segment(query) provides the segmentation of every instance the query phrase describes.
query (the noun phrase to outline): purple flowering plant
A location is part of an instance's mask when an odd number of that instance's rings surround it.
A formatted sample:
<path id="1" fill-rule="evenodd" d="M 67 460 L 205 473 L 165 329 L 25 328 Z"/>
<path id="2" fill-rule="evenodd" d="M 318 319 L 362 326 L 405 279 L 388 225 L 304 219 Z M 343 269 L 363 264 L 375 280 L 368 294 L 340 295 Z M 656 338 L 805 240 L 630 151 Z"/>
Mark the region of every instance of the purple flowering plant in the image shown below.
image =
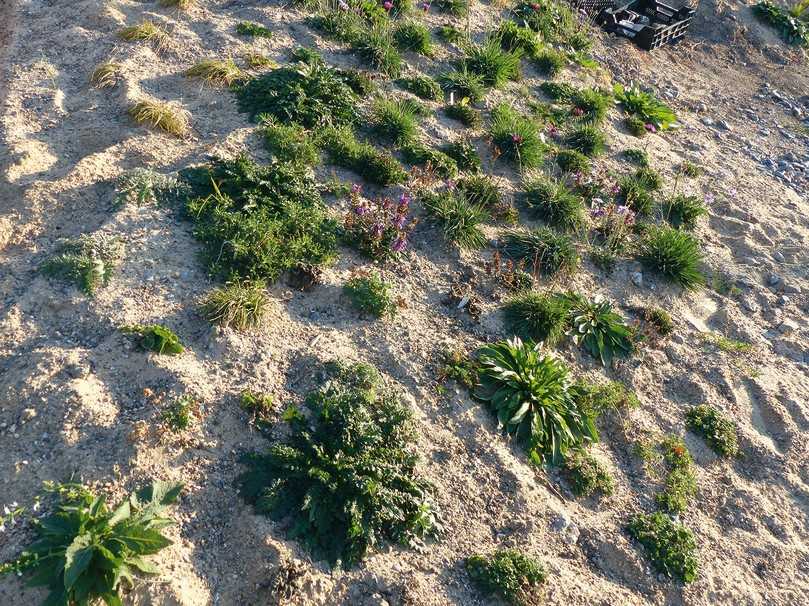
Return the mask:
<path id="1" fill-rule="evenodd" d="M 350 208 L 345 214 L 344 225 L 346 239 L 366 255 L 375 260 L 386 260 L 394 257 L 406 249 L 409 235 L 415 226 L 416 220 L 409 217 L 409 207 L 413 197 L 405 191 L 396 202 L 388 197 L 367 199 L 362 196 L 362 187 L 356 183 L 349 194 Z"/>

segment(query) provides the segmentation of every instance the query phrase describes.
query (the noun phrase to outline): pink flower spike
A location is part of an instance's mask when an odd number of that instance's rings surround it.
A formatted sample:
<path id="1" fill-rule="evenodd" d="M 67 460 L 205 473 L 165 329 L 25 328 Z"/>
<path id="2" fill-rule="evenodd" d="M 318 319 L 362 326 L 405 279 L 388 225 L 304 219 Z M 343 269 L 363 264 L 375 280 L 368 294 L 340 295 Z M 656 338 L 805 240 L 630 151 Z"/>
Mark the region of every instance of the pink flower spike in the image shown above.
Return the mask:
<path id="1" fill-rule="evenodd" d="M 387 1 L 383 3 L 383 7 L 386 11 L 390 11 L 393 7 L 393 3 L 389 0 L 387 0 Z"/>
<path id="2" fill-rule="evenodd" d="M 656 132 L 656 128 L 654 124 L 648 123 L 644 125 L 644 126 L 647 131 L 651 133 L 655 133 Z"/>

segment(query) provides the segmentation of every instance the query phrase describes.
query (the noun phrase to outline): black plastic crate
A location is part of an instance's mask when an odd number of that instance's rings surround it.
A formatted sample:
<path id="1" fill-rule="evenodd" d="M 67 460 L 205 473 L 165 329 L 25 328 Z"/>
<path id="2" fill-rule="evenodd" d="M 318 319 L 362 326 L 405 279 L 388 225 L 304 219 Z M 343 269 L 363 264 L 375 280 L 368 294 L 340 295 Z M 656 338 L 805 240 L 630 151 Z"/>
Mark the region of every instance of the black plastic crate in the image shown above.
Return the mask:
<path id="1" fill-rule="evenodd" d="M 608 8 L 602 9 L 596 20 L 606 31 L 632 39 L 639 46 L 647 50 L 652 50 L 666 44 L 675 43 L 684 36 L 693 18 L 694 9 L 687 6 L 676 8 L 657 0 L 639 0 L 617 8 Z"/>
<path id="2" fill-rule="evenodd" d="M 615 0 L 568 0 L 568 3 L 575 9 L 583 12 L 590 16 L 597 16 L 602 10 L 615 8 L 616 4 Z"/>

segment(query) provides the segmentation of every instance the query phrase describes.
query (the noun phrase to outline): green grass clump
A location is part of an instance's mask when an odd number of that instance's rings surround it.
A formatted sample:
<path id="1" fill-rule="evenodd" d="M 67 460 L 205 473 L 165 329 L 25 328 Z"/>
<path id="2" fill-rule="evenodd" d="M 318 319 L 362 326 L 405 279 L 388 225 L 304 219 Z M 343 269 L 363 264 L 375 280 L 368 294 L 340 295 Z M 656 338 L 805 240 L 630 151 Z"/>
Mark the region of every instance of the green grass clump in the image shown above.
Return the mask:
<path id="1" fill-rule="evenodd" d="M 378 372 L 366 363 L 346 367 L 333 362 L 327 367 L 328 379 L 304 400 L 310 414 L 304 415 L 294 409 L 286 416 L 291 420 L 287 442 L 272 445 L 266 454 L 254 454 L 246 458 L 247 470 L 240 478 L 242 495 L 260 511 L 280 521 L 287 520 L 287 538 L 300 541 L 317 558 L 347 567 L 355 566 L 370 552 L 389 542 L 414 547 L 422 539 L 436 534 L 441 529 L 431 497 L 434 487 L 416 472 L 419 459 L 414 450 L 416 436 L 412 411 L 400 402 L 398 394 L 384 384 Z"/>
<path id="2" fill-rule="evenodd" d="M 142 349 L 152 351 L 159 354 L 175 355 L 184 352 L 184 346 L 180 343 L 179 338 L 175 333 L 165 326 L 159 325 L 136 325 L 125 326 L 121 328 L 122 332 L 126 334 L 132 334 L 138 336 L 138 344 Z"/>
<path id="3" fill-rule="evenodd" d="M 579 258 L 575 243 L 569 236 L 557 232 L 549 228 L 540 228 L 530 232 L 513 231 L 505 235 L 502 248 L 504 253 L 512 259 L 530 264 L 536 272 L 546 276 L 552 276 L 561 272 L 570 273 L 574 271 L 578 265 Z"/>
<path id="4" fill-rule="evenodd" d="M 487 240 L 480 226 L 490 219 L 490 215 L 484 207 L 468 202 L 466 198 L 456 190 L 448 190 L 441 192 L 426 193 L 422 198 L 422 204 L 429 216 L 435 220 L 441 227 L 446 238 L 464 249 L 478 249 L 486 246 Z"/>
<path id="5" fill-rule="evenodd" d="M 660 190 L 663 186 L 663 180 L 661 175 L 655 170 L 649 167 L 642 167 L 637 170 L 633 177 L 639 186 L 650 192 L 655 192 Z"/>
<path id="6" fill-rule="evenodd" d="M 615 411 L 623 411 L 640 407 L 640 402 L 636 395 L 632 392 L 622 383 L 618 381 L 609 381 L 605 383 L 595 383 L 579 380 L 573 386 L 576 399 L 581 409 L 594 418 L 606 412 Z"/>
<path id="7" fill-rule="evenodd" d="M 674 329 L 674 323 L 669 313 L 665 309 L 654 307 L 649 307 L 644 310 L 644 319 L 653 326 L 660 335 L 665 336 L 671 334 Z"/>
<path id="8" fill-rule="evenodd" d="M 108 62 L 108 63 L 99 64 L 94 70 L 91 75 L 90 80 L 91 85 L 99 89 L 112 88 L 118 83 L 122 70 L 122 66 L 117 63 Z"/>
<path id="9" fill-rule="evenodd" d="M 533 121 L 519 114 L 510 106 L 503 104 L 499 104 L 492 109 L 491 116 L 490 135 L 499 155 L 520 168 L 534 168 L 540 165 L 544 158 L 546 146 L 541 139 L 538 127 Z"/>
<path id="10" fill-rule="evenodd" d="M 728 458 L 736 457 L 739 453 L 739 447 L 736 427 L 732 421 L 723 415 L 715 408 L 705 403 L 691 408 L 686 414 L 687 427 L 692 431 L 702 436 L 711 448 L 719 455 Z"/>
<path id="11" fill-rule="evenodd" d="M 402 147 L 401 150 L 404 161 L 413 165 L 425 166 L 437 176 L 444 179 L 450 179 L 455 177 L 458 172 L 458 167 L 456 161 L 451 157 L 442 151 L 430 147 L 418 141 L 411 141 Z"/>
<path id="12" fill-rule="evenodd" d="M 638 256 L 642 263 L 651 269 L 656 271 L 680 286 L 688 290 L 696 289 L 705 283 L 705 277 L 699 268 L 703 261 L 703 256 L 698 242 L 692 235 L 673 228 L 661 227 L 653 227 L 648 230 L 640 244 Z"/>
<path id="13" fill-rule="evenodd" d="M 363 314 L 370 314 L 378 318 L 396 315 L 397 307 L 392 291 L 392 285 L 384 280 L 379 273 L 372 271 L 354 274 L 344 285 L 343 290 L 355 308 Z"/>
<path id="14" fill-rule="evenodd" d="M 418 103 L 408 99 L 402 100 L 378 98 L 373 104 L 369 118 L 370 125 L 372 132 L 382 139 L 401 145 L 413 141 L 418 132 L 418 119 L 423 110 Z"/>
<path id="15" fill-rule="evenodd" d="M 396 44 L 400 50 L 408 51 L 412 51 L 427 57 L 432 56 L 433 51 L 430 33 L 428 29 L 422 24 L 415 21 L 406 21 L 398 24 L 395 28 L 393 34 Z"/>
<path id="16" fill-rule="evenodd" d="M 399 162 L 388 153 L 379 150 L 372 145 L 357 140 L 351 127 L 331 127 L 324 129 L 320 136 L 321 145 L 328 155 L 331 162 L 337 165 L 350 169 L 368 181 L 379 185 L 386 186 L 402 183 L 406 180 L 407 174 Z"/>
<path id="17" fill-rule="evenodd" d="M 465 139 L 459 139 L 442 146 L 441 150 L 455 161 L 460 171 L 478 172 L 481 169 L 482 163 L 481 159 L 474 145 L 469 141 Z"/>
<path id="18" fill-rule="evenodd" d="M 319 152 L 316 142 L 303 126 L 295 123 L 282 124 L 270 117 L 260 117 L 261 127 L 259 131 L 262 136 L 266 149 L 271 153 L 274 160 L 283 162 L 298 163 L 304 166 L 315 166 L 319 161 Z"/>
<path id="19" fill-rule="evenodd" d="M 702 174 L 702 168 L 695 163 L 689 160 L 684 160 L 680 166 L 679 172 L 685 176 L 691 178 L 696 178 Z"/>
<path id="20" fill-rule="evenodd" d="M 662 210 L 664 218 L 668 222 L 675 228 L 683 228 L 688 230 L 692 230 L 696 227 L 697 221 L 701 216 L 707 215 L 708 212 L 702 200 L 696 196 L 679 194 L 665 200 L 662 204 Z"/>
<path id="21" fill-rule="evenodd" d="M 589 173 L 592 167 L 590 158 L 576 150 L 563 149 L 557 152 L 555 158 L 557 164 L 562 171 L 566 173 Z"/>
<path id="22" fill-rule="evenodd" d="M 436 33 L 440 39 L 449 44 L 456 44 L 462 41 L 465 37 L 464 33 L 457 28 L 448 24 L 446 24 L 439 27 Z"/>
<path id="23" fill-rule="evenodd" d="M 436 80 L 428 76 L 421 75 L 417 76 L 397 79 L 397 84 L 406 90 L 425 100 L 436 101 L 442 99 L 443 95 L 441 87 Z"/>
<path id="24" fill-rule="evenodd" d="M 82 484 L 62 484 L 48 487 L 57 496 L 53 512 L 32 525 L 38 538 L 17 559 L 0 565 L 0 575 L 13 573 L 17 576 L 29 576 L 31 585 L 47 587 L 50 592 L 43 605 L 98 604 L 121 605 L 121 590 L 134 587 L 134 574 L 160 574 L 160 568 L 146 556 L 153 556 L 173 543 L 161 533 L 163 529 L 173 524 L 173 520 L 166 516 L 167 507 L 175 502 L 183 488 L 180 484 L 157 482 L 132 494 L 114 507 L 107 506 L 105 495 L 97 495 Z"/>
<path id="25" fill-rule="evenodd" d="M 244 36 L 271 38 L 273 35 L 272 31 L 266 27 L 254 22 L 245 21 L 237 23 L 236 28 L 237 33 Z"/>
<path id="26" fill-rule="evenodd" d="M 575 343 L 585 349 L 606 367 L 610 366 L 615 356 L 627 357 L 635 350 L 634 342 L 635 336 L 634 330 L 626 324 L 622 317 L 614 311 L 611 303 L 598 294 L 592 299 L 587 299 L 578 294 L 568 295 L 570 314 L 571 334 Z"/>
<path id="27" fill-rule="evenodd" d="M 536 32 L 526 27 L 521 26 L 513 21 L 502 21 L 497 30 L 491 34 L 491 37 L 501 45 L 502 49 L 511 52 L 517 51 L 526 56 L 533 56 L 541 48 L 541 44 Z"/>
<path id="28" fill-rule="evenodd" d="M 530 178 L 526 181 L 521 199 L 523 203 L 533 214 L 555 228 L 564 231 L 578 231 L 584 226 L 586 218 L 583 199 L 572 191 L 562 182 L 543 176 Z"/>
<path id="29" fill-rule="evenodd" d="M 643 120 L 635 116 L 629 116 L 625 118 L 624 123 L 629 133 L 637 137 L 644 137 L 649 132 Z"/>
<path id="30" fill-rule="evenodd" d="M 264 54 L 257 52 L 247 51 L 242 54 L 243 59 L 250 69 L 272 68 L 277 68 L 278 66 L 277 62 L 268 57 Z"/>
<path id="31" fill-rule="evenodd" d="M 240 110 L 249 113 L 253 119 L 266 113 L 281 123 L 296 122 L 309 129 L 326 124 L 340 125 L 353 123 L 358 118 L 357 109 L 359 98 L 349 85 L 341 71 L 318 63 L 312 65 L 283 67 L 246 81 L 235 89 Z"/>
<path id="32" fill-rule="evenodd" d="M 212 86 L 229 86 L 244 79 L 245 75 L 232 59 L 224 60 L 207 59 L 197 63 L 186 71 L 185 75 L 190 78 L 200 79 L 205 83 Z"/>
<path id="33" fill-rule="evenodd" d="M 546 459 L 558 463 L 571 451 L 598 440 L 594 419 L 583 412 L 574 398 L 568 368 L 559 360 L 549 355 L 543 355 L 540 346 L 522 342 L 517 336 L 512 339 L 485 346 L 479 352 L 479 382 L 473 394 L 475 398 L 485 403 L 496 417 L 499 427 L 525 445 L 530 459 L 538 465 Z"/>
<path id="34" fill-rule="evenodd" d="M 607 92 L 592 88 L 585 88 L 576 91 L 570 98 L 570 102 L 575 110 L 579 113 L 578 119 L 582 121 L 597 125 L 603 122 L 609 109 L 613 103 L 613 96 Z"/>
<path id="35" fill-rule="evenodd" d="M 467 103 L 456 103 L 445 106 L 444 111 L 447 116 L 452 119 L 460 122 L 466 126 L 472 128 L 478 128 L 482 126 L 483 122 L 480 112 Z"/>
<path id="36" fill-rule="evenodd" d="M 540 84 L 540 89 L 553 100 L 561 102 L 572 102 L 573 98 L 578 94 L 578 90 L 570 84 L 559 82 L 553 82 L 547 81 Z"/>
<path id="37" fill-rule="evenodd" d="M 449 14 L 458 17 L 465 17 L 469 10 L 469 5 L 471 0 L 433 0 L 432 4 L 441 12 Z"/>
<path id="38" fill-rule="evenodd" d="M 144 100 L 135 103 L 128 109 L 128 113 L 137 124 L 144 124 L 181 138 L 188 134 L 189 126 L 189 112 L 174 103 L 151 100 Z"/>
<path id="39" fill-rule="evenodd" d="M 594 126 L 583 126 L 576 129 L 567 135 L 565 142 L 572 148 L 589 157 L 594 157 L 602 154 L 605 148 L 606 140 L 604 133 Z"/>
<path id="40" fill-rule="evenodd" d="M 470 45 L 467 49 L 461 64 L 468 72 L 480 76 L 482 84 L 486 87 L 502 88 L 507 82 L 520 79 L 520 65 L 521 51 L 505 51 L 495 40 L 489 40 L 481 45 Z"/>
<path id="41" fill-rule="evenodd" d="M 537 51 L 530 56 L 534 64 L 541 73 L 550 77 L 555 77 L 562 71 L 567 64 L 567 60 L 566 55 L 557 50 L 549 47 Z"/>
<path id="42" fill-rule="evenodd" d="M 654 198 L 642 181 L 638 179 L 636 175 L 623 175 L 618 180 L 618 187 L 619 189 L 617 199 L 633 211 L 639 215 L 648 216 L 652 212 L 654 205 Z"/>
<path id="43" fill-rule="evenodd" d="M 266 316 L 270 303 L 264 283 L 260 281 L 235 281 L 215 289 L 206 296 L 202 304 L 203 313 L 209 321 L 224 327 L 230 327 L 241 331 L 258 327 Z"/>
<path id="44" fill-rule="evenodd" d="M 569 304 L 566 298 L 553 293 L 541 293 L 533 291 L 526 291 L 517 294 L 506 302 L 503 309 L 507 327 L 514 334 L 525 340 L 541 342 L 549 346 L 554 346 L 560 342 L 564 336 L 569 316 Z"/>
<path id="45" fill-rule="evenodd" d="M 495 595 L 509 604 L 519 606 L 536 603 L 538 587 L 545 581 L 547 574 L 544 568 L 540 562 L 516 549 L 499 550 L 492 555 L 473 555 L 466 559 L 465 567 L 470 578 L 476 586 L 487 595 Z"/>
<path id="46" fill-rule="evenodd" d="M 351 47 L 360 57 L 366 61 L 375 69 L 392 78 L 398 77 L 403 70 L 404 62 L 396 47 L 396 42 L 390 27 L 385 24 L 375 24 L 363 30 L 351 40 Z"/>
<path id="47" fill-rule="evenodd" d="M 657 130 L 666 130 L 676 123 L 677 117 L 673 110 L 659 100 L 651 93 L 645 92 L 636 87 L 628 89 L 617 83 L 614 87 L 614 94 L 617 101 L 621 103 L 625 112 L 647 124 L 651 125 Z"/>
<path id="48" fill-rule="evenodd" d="M 566 459 L 563 469 L 564 475 L 571 487 L 574 494 L 579 497 L 589 497 L 597 493 L 606 496 L 613 495 L 615 483 L 614 479 L 607 468 L 597 459 L 587 452 L 581 451 L 573 454 Z"/>
<path id="49" fill-rule="evenodd" d="M 84 234 L 76 238 L 62 241 L 57 248 L 54 256 L 45 261 L 40 267 L 40 271 L 48 276 L 73 283 L 89 296 L 93 296 L 99 288 L 107 284 L 112 274 L 115 265 L 120 258 L 122 251 L 122 244 L 118 239 L 99 235 L 92 236 Z"/>
<path id="50" fill-rule="evenodd" d="M 651 514 L 636 514 L 630 521 L 627 527 L 629 534 L 643 546 L 648 556 L 658 571 L 687 583 L 691 582 L 696 579 L 698 569 L 697 550 L 696 541 L 692 532 L 681 524 L 675 522 L 663 512 L 656 512 Z"/>
<path id="51" fill-rule="evenodd" d="M 463 65 L 459 68 L 445 73 L 439 76 L 439 83 L 446 94 L 454 97 L 454 103 L 462 103 L 465 99 L 470 103 L 475 103 L 481 100 L 485 94 L 485 88 L 483 76 L 474 72 L 470 71 L 466 65 Z"/>
<path id="52" fill-rule="evenodd" d="M 319 266 L 332 261 L 337 255 L 337 226 L 320 198 L 316 183 L 306 167 L 283 162 L 260 166 L 244 154 L 232 159 L 214 159 L 205 165 L 185 170 L 182 175 L 193 191 L 186 204 L 186 214 L 195 224 L 193 233 L 204 245 L 204 255 L 210 271 L 232 281 L 243 279 L 273 282 L 284 272 L 290 271 L 302 264 Z"/>
<path id="53" fill-rule="evenodd" d="M 490 176 L 480 174 L 476 174 L 459 179 L 456 183 L 456 188 L 464 197 L 469 203 L 478 205 L 491 210 L 497 209 L 501 203 L 500 187 L 496 181 Z"/>
<path id="54" fill-rule="evenodd" d="M 591 41 L 585 27 L 580 23 L 572 8 L 563 2 L 550 2 L 538 4 L 529 0 L 523 0 L 515 5 L 511 10 L 512 18 L 518 23 L 523 24 L 539 34 L 546 43 L 569 46 L 578 51 L 585 51 L 589 49 Z"/>
<path id="55" fill-rule="evenodd" d="M 636 148 L 622 150 L 622 157 L 628 161 L 642 168 L 649 167 L 649 160 L 648 153 L 644 150 Z"/>

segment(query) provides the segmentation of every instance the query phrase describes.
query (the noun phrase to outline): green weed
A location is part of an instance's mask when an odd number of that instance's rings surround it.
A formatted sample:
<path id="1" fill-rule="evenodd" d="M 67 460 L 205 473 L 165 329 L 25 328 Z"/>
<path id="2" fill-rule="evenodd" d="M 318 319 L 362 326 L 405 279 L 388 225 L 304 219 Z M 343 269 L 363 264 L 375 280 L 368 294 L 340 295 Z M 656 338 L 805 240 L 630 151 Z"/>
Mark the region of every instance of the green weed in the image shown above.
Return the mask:
<path id="1" fill-rule="evenodd" d="M 398 309 L 392 291 L 392 285 L 381 277 L 379 273 L 372 271 L 354 273 L 346 282 L 343 289 L 355 308 L 364 314 L 370 314 L 378 318 L 395 315 Z"/>

